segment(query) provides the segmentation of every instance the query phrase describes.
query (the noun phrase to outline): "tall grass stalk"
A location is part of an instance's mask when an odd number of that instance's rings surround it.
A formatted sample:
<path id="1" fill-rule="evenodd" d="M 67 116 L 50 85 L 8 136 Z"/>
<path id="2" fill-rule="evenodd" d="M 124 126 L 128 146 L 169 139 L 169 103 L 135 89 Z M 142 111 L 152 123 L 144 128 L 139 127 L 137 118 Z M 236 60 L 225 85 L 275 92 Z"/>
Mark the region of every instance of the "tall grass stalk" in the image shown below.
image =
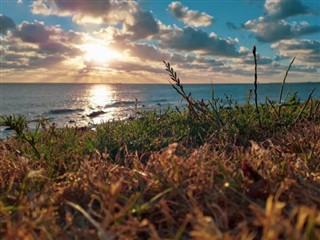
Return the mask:
<path id="1" fill-rule="evenodd" d="M 288 71 L 289 72 L 292 65 L 295 59 L 295 57 L 294 57 L 289 65 L 288 69 L 287 70 L 284 78 L 282 82 L 280 93 L 279 100 L 279 105 L 281 104 L 282 96 L 285 83 L 286 79 L 288 75 Z M 279 114 L 280 112 L 280 106 L 279 108 Z"/>
<path id="2" fill-rule="evenodd" d="M 254 45 L 253 49 L 252 53 L 253 52 L 255 68 L 254 79 L 254 87 L 255 101 L 255 105 L 257 116 L 259 123 L 260 129 L 262 126 L 259 110 L 258 105 L 258 100 L 257 87 L 258 89 L 257 82 L 257 61 L 256 50 L 256 46 Z"/>
<path id="3" fill-rule="evenodd" d="M 312 95 L 314 92 L 316 88 L 315 86 L 309 95 L 307 100 L 303 106 L 303 107 L 296 118 L 295 119 L 293 123 L 294 124 L 298 121 L 301 116 L 306 108 L 308 104 L 311 99 Z"/>

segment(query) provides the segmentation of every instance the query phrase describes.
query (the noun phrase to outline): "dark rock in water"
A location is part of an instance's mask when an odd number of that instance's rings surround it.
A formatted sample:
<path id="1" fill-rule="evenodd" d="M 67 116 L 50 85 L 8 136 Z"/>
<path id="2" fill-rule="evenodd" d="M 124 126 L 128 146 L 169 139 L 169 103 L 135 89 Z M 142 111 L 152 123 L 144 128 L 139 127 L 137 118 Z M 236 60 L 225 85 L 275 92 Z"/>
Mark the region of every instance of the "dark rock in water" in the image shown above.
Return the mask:
<path id="1" fill-rule="evenodd" d="M 93 118 L 106 113 L 107 112 L 101 111 L 95 111 L 97 112 L 93 112 L 88 115 L 88 117 Z"/>
<path id="2" fill-rule="evenodd" d="M 4 129 L 6 131 L 13 130 L 13 128 L 9 127 Z"/>
<path id="3" fill-rule="evenodd" d="M 75 123 L 75 120 L 70 120 L 69 123 Z"/>
<path id="4" fill-rule="evenodd" d="M 80 127 L 76 129 L 80 132 L 85 132 L 91 129 L 86 126 L 83 127 Z"/>

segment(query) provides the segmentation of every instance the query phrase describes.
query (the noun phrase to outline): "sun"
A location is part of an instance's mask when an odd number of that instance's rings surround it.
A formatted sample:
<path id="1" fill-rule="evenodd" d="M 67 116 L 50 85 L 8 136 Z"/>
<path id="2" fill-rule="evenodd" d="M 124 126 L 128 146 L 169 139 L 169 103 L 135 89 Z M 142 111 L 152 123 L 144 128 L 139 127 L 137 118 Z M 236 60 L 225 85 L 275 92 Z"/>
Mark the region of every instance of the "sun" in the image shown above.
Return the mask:
<path id="1" fill-rule="evenodd" d="M 103 66 L 105 65 L 113 59 L 117 58 L 119 54 L 117 52 L 105 45 L 97 43 L 96 43 L 84 45 L 83 46 L 84 55 L 83 56 L 85 63 L 88 63 L 94 66 Z"/>

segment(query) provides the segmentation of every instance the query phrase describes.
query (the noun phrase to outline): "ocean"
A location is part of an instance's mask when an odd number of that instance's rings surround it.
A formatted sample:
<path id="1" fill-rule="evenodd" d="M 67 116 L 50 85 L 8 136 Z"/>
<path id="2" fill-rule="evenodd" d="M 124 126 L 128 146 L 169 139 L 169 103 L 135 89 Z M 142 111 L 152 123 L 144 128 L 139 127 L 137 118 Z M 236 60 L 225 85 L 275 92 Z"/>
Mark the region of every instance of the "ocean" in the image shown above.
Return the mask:
<path id="1" fill-rule="evenodd" d="M 170 84 L 59 84 L 52 84 L 36 83 L 32 84 L 12 83 L 0 83 L 0 115 L 21 114 L 25 115 L 30 123 L 31 128 L 41 117 L 45 117 L 50 123 L 56 123 L 58 127 L 73 126 L 81 126 L 93 125 L 112 120 L 122 120 L 134 116 L 137 110 L 148 110 L 163 111 L 169 105 L 174 108 L 177 106 L 182 108 L 184 104 L 180 97 L 175 91 Z M 214 96 L 221 99 L 226 102 L 226 95 L 241 104 L 245 102 L 249 89 L 253 89 L 253 84 L 185 84 L 185 92 L 191 92 L 194 98 L 199 99 L 210 100 L 212 87 L 214 90 Z M 290 96 L 297 92 L 299 97 L 302 101 L 306 100 L 314 87 L 316 87 L 313 97 L 320 98 L 320 83 L 287 83 L 284 88 L 283 99 L 286 95 Z M 265 102 L 267 96 L 272 100 L 278 100 L 281 84 L 260 84 L 258 87 L 259 102 Z M 2 127 L 0 129 L 0 137 L 7 136 L 9 131 Z M 251 100 L 253 104 L 253 96 Z"/>

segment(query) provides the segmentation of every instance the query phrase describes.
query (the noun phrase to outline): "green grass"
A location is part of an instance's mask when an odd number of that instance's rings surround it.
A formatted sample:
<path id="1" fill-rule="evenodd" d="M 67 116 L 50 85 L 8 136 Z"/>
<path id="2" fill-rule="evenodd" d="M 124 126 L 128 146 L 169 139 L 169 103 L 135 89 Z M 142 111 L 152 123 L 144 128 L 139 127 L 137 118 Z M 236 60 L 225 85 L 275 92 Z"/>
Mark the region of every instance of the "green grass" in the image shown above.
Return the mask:
<path id="1" fill-rule="evenodd" d="M 179 112 L 169 108 L 160 114 L 156 112 L 139 112 L 134 120 L 112 121 L 97 126 L 95 131 L 72 128 L 58 129 L 42 120 L 35 131 L 29 130 L 23 116 L 3 116 L 0 123 L 10 127 L 16 132 L 9 140 L 0 140 L 0 237 L 6 239 L 204 239 L 320 239 L 320 122 L 319 99 L 310 98 L 303 103 L 295 96 L 282 103 L 270 102 L 258 105 L 258 110 L 249 101 L 242 106 L 230 101 L 227 109 L 213 96 L 211 103 L 195 100 L 183 90 L 183 86 L 171 66 L 166 65 L 176 91 L 186 100 L 187 107 Z"/>
<path id="2" fill-rule="evenodd" d="M 52 126 L 37 132 L 22 131 L 25 137 L 19 136 L 0 142 L 0 194 L 0 236 L 6 238 L 72 238 L 76 236 L 86 238 L 114 238 L 127 239 L 162 238 L 177 239 L 185 238 L 204 239 L 249 239 L 255 238 L 272 239 L 314 239 L 319 236 L 320 199 L 319 195 L 320 177 L 319 173 L 320 139 L 319 111 L 313 112 L 320 101 L 314 99 L 304 108 L 304 103 L 297 103 L 283 107 L 280 118 L 270 105 L 259 105 L 263 128 L 259 127 L 254 107 L 250 105 L 234 106 L 230 109 L 219 109 L 222 126 L 210 118 L 205 121 L 196 120 L 188 110 L 179 113 L 169 109 L 160 115 L 153 112 L 141 113 L 140 117 L 130 121 L 108 122 L 97 126 L 96 131 L 81 131 L 75 128 L 56 129 Z M 36 143 L 26 140 L 33 133 Z M 303 108 L 304 112 L 296 123 L 296 118 Z M 253 172 L 245 170 L 247 164 Z"/>

